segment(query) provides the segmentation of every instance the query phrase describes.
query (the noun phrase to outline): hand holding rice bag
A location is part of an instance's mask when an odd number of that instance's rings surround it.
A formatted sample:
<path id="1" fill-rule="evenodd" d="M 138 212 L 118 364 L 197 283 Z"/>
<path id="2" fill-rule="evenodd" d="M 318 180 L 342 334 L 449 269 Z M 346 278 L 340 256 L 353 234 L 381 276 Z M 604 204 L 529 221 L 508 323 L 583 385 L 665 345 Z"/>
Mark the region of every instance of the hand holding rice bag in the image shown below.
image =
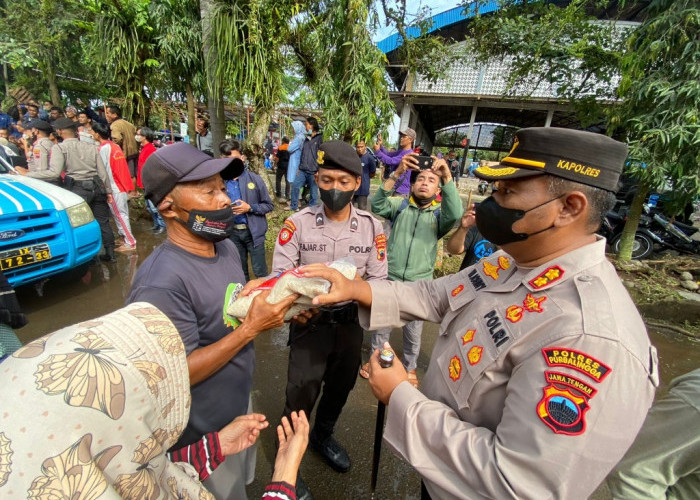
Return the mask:
<path id="1" fill-rule="evenodd" d="M 244 297 L 238 297 L 243 286 L 239 284 L 230 285 L 227 295 L 228 299 L 225 312 L 230 316 L 236 318 L 245 318 L 249 308 L 255 296 L 265 290 L 271 290 L 266 302 L 275 304 L 292 294 L 300 294 L 300 296 L 285 315 L 285 321 L 289 321 L 294 316 L 312 307 L 312 300 L 315 296 L 328 293 L 331 284 L 326 280 L 321 278 L 311 278 L 303 277 L 301 270 L 303 265 L 285 272 L 263 283 L 257 287 L 248 295 Z M 356 272 L 356 266 L 351 262 L 340 260 L 326 265 L 337 270 L 348 279 L 354 279 Z"/>

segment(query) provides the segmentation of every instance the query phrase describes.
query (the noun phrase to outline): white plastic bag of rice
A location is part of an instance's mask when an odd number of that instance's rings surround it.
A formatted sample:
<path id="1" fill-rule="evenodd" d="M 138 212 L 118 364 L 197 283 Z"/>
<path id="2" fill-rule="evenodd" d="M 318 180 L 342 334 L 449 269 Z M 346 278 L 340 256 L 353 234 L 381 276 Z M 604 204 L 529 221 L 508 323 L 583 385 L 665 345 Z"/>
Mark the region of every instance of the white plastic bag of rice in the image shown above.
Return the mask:
<path id="1" fill-rule="evenodd" d="M 263 283 L 257 287 L 248 295 L 244 297 L 237 297 L 244 286 L 238 285 L 231 285 L 235 289 L 227 291 L 228 301 L 225 312 L 230 316 L 236 318 L 245 318 L 249 308 L 255 296 L 265 290 L 271 290 L 266 302 L 273 304 L 278 303 L 291 294 L 301 294 L 286 314 L 284 320 L 288 321 L 300 312 L 311 308 L 313 297 L 328 293 L 331 283 L 321 278 L 311 278 L 303 277 L 301 273 L 302 266 L 285 272 Z M 325 265 L 337 270 L 348 279 L 354 279 L 357 270 L 355 264 L 343 259 Z"/>

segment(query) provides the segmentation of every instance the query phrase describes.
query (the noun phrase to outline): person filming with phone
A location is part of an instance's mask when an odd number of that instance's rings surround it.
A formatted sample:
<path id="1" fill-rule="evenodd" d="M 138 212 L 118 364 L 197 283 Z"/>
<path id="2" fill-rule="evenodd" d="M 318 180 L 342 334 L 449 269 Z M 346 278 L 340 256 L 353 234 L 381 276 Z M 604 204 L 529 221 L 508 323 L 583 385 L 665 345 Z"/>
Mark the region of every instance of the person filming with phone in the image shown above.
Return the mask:
<path id="1" fill-rule="evenodd" d="M 377 139 L 373 147 L 376 156 L 389 170 L 396 171 L 403 157 L 412 152 L 416 138 L 416 132 L 412 129 L 407 127 L 399 131 L 399 147 L 397 151 L 387 151 L 383 146 L 382 134 L 377 134 Z M 409 177 L 405 169 L 403 174 L 397 177 L 396 185 L 394 190 L 397 195 L 404 196 L 408 196 L 410 192 L 410 186 Z"/>
<path id="2" fill-rule="evenodd" d="M 446 161 L 437 157 L 419 156 L 415 152 L 404 155 L 397 168 L 378 190 L 371 202 L 371 212 L 390 220 L 392 227 L 388 242 L 388 278 L 393 281 L 414 281 L 432 278 L 437 252 L 437 242 L 449 232 L 462 214 L 461 200 Z M 419 385 L 416 370 L 420 349 L 423 321 L 410 321 L 403 326 L 403 363 L 408 373 L 408 381 L 415 386 Z M 396 180 L 408 174 L 411 190 L 410 198 L 406 199 L 393 196 Z M 372 331 L 372 352 L 390 339 L 391 327 Z M 368 378 L 368 362 L 360 370 L 360 377 Z M 436 199 L 441 192 L 442 202 Z"/>

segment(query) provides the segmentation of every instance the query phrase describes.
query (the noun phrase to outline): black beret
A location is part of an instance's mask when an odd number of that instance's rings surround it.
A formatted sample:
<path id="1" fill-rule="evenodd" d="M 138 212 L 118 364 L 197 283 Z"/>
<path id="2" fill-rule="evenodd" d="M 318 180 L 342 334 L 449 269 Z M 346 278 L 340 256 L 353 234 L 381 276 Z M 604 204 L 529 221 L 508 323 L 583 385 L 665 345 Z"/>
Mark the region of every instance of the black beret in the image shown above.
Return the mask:
<path id="1" fill-rule="evenodd" d="M 336 140 L 324 142 L 320 145 L 317 157 L 317 162 L 320 167 L 330 169 L 341 169 L 357 176 L 362 176 L 363 172 L 362 163 L 355 149 L 350 145 L 343 141 Z"/>
<path id="2" fill-rule="evenodd" d="M 520 178 L 548 174 L 613 192 L 617 191 L 619 177 L 626 160 L 628 149 L 627 145 L 604 135 L 584 131 L 558 128 L 538 127 L 522 129 L 517 132 L 513 147 L 507 156 L 500 161 L 499 165 L 492 167 L 486 166 L 476 168 L 474 172 L 476 176 L 490 181 Z"/>

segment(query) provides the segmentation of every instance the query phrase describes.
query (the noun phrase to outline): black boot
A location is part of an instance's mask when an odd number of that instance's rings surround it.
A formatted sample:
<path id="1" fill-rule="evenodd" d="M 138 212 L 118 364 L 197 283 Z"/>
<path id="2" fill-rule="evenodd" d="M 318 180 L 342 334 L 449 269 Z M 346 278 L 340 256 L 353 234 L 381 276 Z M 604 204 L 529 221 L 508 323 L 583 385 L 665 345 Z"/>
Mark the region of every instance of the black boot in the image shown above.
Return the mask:
<path id="1" fill-rule="evenodd" d="M 104 253 L 99 255 L 100 260 L 104 261 L 105 262 L 116 262 L 116 260 L 114 252 L 114 247 L 112 246 L 105 246 L 104 248 L 105 252 Z"/>

